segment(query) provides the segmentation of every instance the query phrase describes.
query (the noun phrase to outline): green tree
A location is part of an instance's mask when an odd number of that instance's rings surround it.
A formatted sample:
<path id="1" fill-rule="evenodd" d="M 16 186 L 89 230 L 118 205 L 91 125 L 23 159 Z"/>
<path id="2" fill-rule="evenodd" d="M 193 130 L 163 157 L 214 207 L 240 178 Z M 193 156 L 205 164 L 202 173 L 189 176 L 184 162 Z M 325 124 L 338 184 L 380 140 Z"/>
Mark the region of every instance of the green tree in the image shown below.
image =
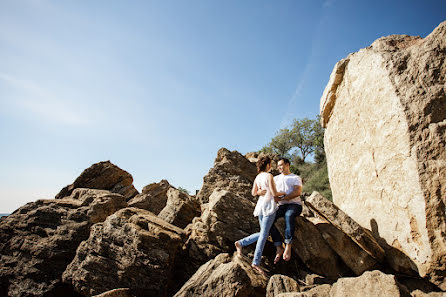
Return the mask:
<path id="1" fill-rule="evenodd" d="M 179 191 L 184 193 L 189 194 L 189 191 L 187 189 L 180 187 L 178 187 L 178 189 Z"/>
<path id="2" fill-rule="evenodd" d="M 292 124 L 291 135 L 291 139 L 292 147 L 297 147 L 300 153 L 302 161 L 305 162 L 306 157 L 315 151 L 316 147 L 315 144 L 316 132 L 316 126 L 320 124 L 315 120 L 311 120 L 306 118 L 299 120 L 295 118 Z"/>
<path id="3" fill-rule="evenodd" d="M 266 153 L 270 152 L 275 153 L 281 156 L 289 156 L 289 152 L 293 147 L 293 143 L 292 132 L 288 128 L 284 128 L 279 130 L 271 141 L 266 147 L 262 148 L 262 151 Z"/>

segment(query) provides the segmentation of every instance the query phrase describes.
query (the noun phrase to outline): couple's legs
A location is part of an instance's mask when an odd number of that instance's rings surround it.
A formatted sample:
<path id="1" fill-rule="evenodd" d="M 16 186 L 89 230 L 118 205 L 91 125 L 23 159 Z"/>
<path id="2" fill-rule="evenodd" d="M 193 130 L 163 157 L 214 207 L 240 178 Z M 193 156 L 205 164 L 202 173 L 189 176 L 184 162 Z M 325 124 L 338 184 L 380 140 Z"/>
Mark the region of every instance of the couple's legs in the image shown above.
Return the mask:
<path id="1" fill-rule="evenodd" d="M 270 232 L 270 229 L 273 224 L 275 218 L 275 214 L 269 216 L 265 216 L 259 215 L 260 232 L 255 233 L 248 236 L 236 242 L 235 245 L 239 254 L 241 254 L 241 248 L 245 246 L 249 245 L 257 241 L 256 247 L 252 264 L 257 267 L 260 265 L 262 253 L 267 239 Z"/>
<path id="2" fill-rule="evenodd" d="M 273 223 L 271 230 L 271 236 L 275 245 L 277 249 L 276 257 L 274 261 L 276 264 L 279 260 L 283 253 L 284 260 L 289 260 L 291 256 L 291 243 L 294 235 L 295 225 L 295 219 L 302 211 L 302 206 L 298 204 L 283 204 L 285 205 L 280 205 L 278 210 L 276 213 L 276 217 L 274 222 L 280 217 L 285 217 L 285 242 L 286 246 L 284 251 L 282 245 L 283 240 L 282 236 Z"/>

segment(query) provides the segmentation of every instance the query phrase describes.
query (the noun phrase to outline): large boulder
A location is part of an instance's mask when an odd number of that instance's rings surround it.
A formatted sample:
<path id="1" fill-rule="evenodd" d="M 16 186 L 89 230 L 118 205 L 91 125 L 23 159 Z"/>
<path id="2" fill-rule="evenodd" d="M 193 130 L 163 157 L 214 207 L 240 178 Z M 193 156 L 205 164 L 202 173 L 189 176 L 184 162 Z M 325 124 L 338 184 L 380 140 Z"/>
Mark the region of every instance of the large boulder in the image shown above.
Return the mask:
<path id="1" fill-rule="evenodd" d="M 214 163 L 214 167 L 210 169 L 207 175 L 203 178 L 204 182 L 202 187 L 197 196 L 197 199 L 202 203 L 207 203 L 210 196 L 216 188 L 225 189 L 230 191 L 240 196 L 254 201 L 254 198 L 251 194 L 252 185 L 257 173 L 256 166 L 253 164 L 245 157 L 236 151 L 230 151 L 225 148 L 221 148 L 218 152 Z"/>
<path id="2" fill-rule="evenodd" d="M 276 297 L 331 297 L 330 294 L 331 286 L 328 284 L 324 284 L 315 287 L 309 290 L 302 292 L 296 292 L 282 293 L 275 296 Z M 355 295 L 351 295 L 353 296 L 348 296 L 350 297 L 357 296 Z M 360 296 L 359 294 L 358 297 Z"/>
<path id="3" fill-rule="evenodd" d="M 200 205 L 197 201 L 187 194 L 174 188 L 170 188 L 167 192 L 167 200 L 166 205 L 161 211 L 158 216 L 167 222 L 172 224 L 181 228 L 185 228 L 188 224 L 192 222 L 193 218 L 197 217 L 201 215 L 201 210 Z"/>
<path id="4" fill-rule="evenodd" d="M 385 296 L 400 297 L 410 297 L 409 292 L 397 282 L 394 275 L 386 274 L 380 271 L 377 270 L 373 271 L 368 271 L 359 277 L 351 278 L 341 278 L 333 285 L 330 291 L 330 297 L 358 296 L 379 297 Z"/>
<path id="5" fill-rule="evenodd" d="M 300 287 L 296 280 L 293 279 L 285 275 L 276 274 L 271 277 L 268 282 L 266 293 L 266 297 L 274 297 L 278 295 L 278 294 L 290 292 L 298 292 L 300 291 Z"/>
<path id="6" fill-rule="evenodd" d="M 127 171 L 123 170 L 109 161 L 96 163 L 84 170 L 78 178 L 71 184 L 62 189 L 55 197 L 57 199 L 64 198 L 62 197 L 70 196 L 74 189 L 79 188 L 84 188 L 108 190 L 112 192 L 120 194 L 129 199 L 139 193 L 138 192 L 133 185 L 133 177 Z"/>
<path id="7" fill-rule="evenodd" d="M 130 288 L 138 292 L 140 296 L 165 296 L 170 284 L 175 281 L 171 276 L 175 258 L 183 243 L 184 235 L 182 229 L 167 223 L 148 211 L 135 208 L 125 208 L 108 217 L 103 223 L 98 223 L 93 226 L 88 240 L 82 242 L 77 250 L 76 255 L 63 274 L 63 281 L 70 284 L 80 293 L 89 296 L 99 294 L 117 288 Z"/>
<path id="8" fill-rule="evenodd" d="M 389 245 L 407 255 L 413 262 L 419 274 L 446 290 L 446 218 L 445 214 L 446 194 L 446 96 L 444 87 L 446 82 L 446 22 L 443 22 L 425 39 L 403 35 L 393 35 L 376 40 L 371 46 L 350 55 L 336 64 L 321 100 L 321 122 L 326 127 L 324 139 L 331 188 L 335 204 L 363 227 L 370 228 L 376 223 L 374 234 L 384 239 Z"/>
<path id="9" fill-rule="evenodd" d="M 91 225 L 105 220 L 109 215 L 122 208 L 127 206 L 124 196 L 104 190 L 80 189 L 75 189 L 70 197 L 54 200 L 40 200 L 26 204 L 0 222 L 0 296 L 56 296 L 73 295 L 73 290 L 61 281 L 62 273 L 73 259 L 77 248 L 82 241 L 88 238 Z"/>
<path id="10" fill-rule="evenodd" d="M 255 272 L 251 267 L 250 263 L 245 257 L 231 256 L 229 254 L 223 253 L 201 266 L 197 271 L 173 297 L 188 297 L 192 296 L 209 297 L 219 296 L 232 297 L 264 297 L 266 292 L 267 278 Z"/>
<path id="11" fill-rule="evenodd" d="M 209 202 L 202 206 L 202 212 L 201 216 L 194 219 L 192 224 L 186 230 L 190 235 L 186 243 L 189 255 L 197 267 L 201 265 L 221 253 L 230 252 L 234 251 L 234 242 L 251 234 L 259 231 L 259 226 L 258 219 L 252 215 L 256 204 L 231 192 L 216 188 L 209 198 Z"/>
<path id="12" fill-rule="evenodd" d="M 331 279 L 336 279 L 340 277 L 352 275 L 352 273 L 336 252 L 329 246 L 316 226 L 311 221 L 299 215 L 296 219 L 296 224 L 294 236 L 292 243 L 292 250 L 310 270 L 320 275 L 325 276 Z M 285 226 L 283 220 L 278 221 L 277 226 L 279 230 L 284 230 Z"/>
<path id="13" fill-rule="evenodd" d="M 325 238 L 351 268 L 358 275 L 362 274 L 364 271 L 377 266 L 377 262 L 383 262 L 385 257 L 385 252 L 373 236 L 370 231 L 362 227 L 355 221 L 340 209 L 332 202 L 321 195 L 317 192 L 313 192 L 311 196 L 306 199 L 305 204 L 322 217 L 334 227 L 350 238 L 355 244 L 350 243 L 348 239 L 342 239 L 343 235 L 341 234 L 336 235 L 336 231 L 332 228 L 321 225 L 319 229 L 325 234 Z M 346 245 L 350 246 L 350 249 L 346 250 Z M 355 259 L 351 257 L 360 256 Z M 370 257 L 363 253 L 366 252 Z M 356 252 L 352 253 L 354 249 Z"/>
<path id="14" fill-rule="evenodd" d="M 173 188 L 167 180 L 162 180 L 158 183 L 152 183 L 148 185 L 143 188 L 141 193 L 132 198 L 128 203 L 130 207 L 135 207 L 147 210 L 152 212 L 157 215 L 161 212 L 162 209 L 166 206 L 167 202 L 167 193 L 169 189 Z"/>

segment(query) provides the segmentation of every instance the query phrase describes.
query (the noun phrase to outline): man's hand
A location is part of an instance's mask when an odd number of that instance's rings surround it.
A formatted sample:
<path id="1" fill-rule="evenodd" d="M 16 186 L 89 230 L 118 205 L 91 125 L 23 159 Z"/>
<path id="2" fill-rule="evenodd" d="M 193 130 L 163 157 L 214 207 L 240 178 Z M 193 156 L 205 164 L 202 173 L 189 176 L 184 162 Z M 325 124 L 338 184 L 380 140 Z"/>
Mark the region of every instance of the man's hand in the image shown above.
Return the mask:
<path id="1" fill-rule="evenodd" d="M 267 190 L 263 189 L 260 190 L 256 193 L 260 196 L 262 196 L 266 194 L 267 192 Z"/>

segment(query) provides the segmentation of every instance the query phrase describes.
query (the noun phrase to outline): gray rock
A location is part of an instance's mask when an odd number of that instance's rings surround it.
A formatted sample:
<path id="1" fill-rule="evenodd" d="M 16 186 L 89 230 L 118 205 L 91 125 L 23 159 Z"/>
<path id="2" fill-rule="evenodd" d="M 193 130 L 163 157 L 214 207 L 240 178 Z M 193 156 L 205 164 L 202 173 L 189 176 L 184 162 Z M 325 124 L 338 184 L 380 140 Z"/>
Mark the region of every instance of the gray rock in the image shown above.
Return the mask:
<path id="1" fill-rule="evenodd" d="M 267 287 L 266 297 L 273 297 L 278 295 L 278 294 L 290 292 L 299 292 L 300 288 L 297 282 L 293 279 L 287 276 L 283 275 L 273 275 L 269 280 Z"/>

